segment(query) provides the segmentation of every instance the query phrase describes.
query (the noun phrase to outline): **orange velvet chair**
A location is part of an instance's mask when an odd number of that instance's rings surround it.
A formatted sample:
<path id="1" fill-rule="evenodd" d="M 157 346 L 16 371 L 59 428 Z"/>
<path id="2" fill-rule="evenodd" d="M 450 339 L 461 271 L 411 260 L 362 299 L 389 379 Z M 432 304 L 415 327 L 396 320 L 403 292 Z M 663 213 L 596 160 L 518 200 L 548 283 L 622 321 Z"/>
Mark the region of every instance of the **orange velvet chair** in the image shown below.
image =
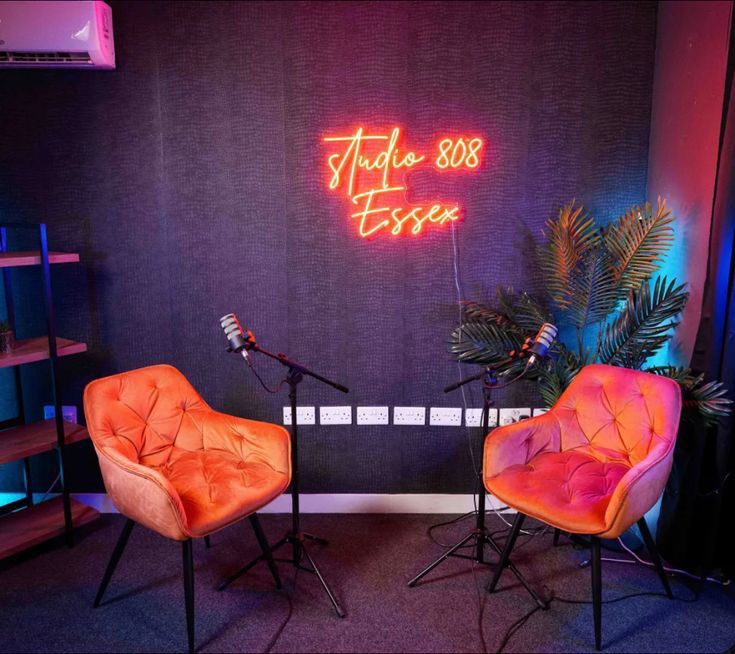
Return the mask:
<path id="1" fill-rule="evenodd" d="M 637 522 L 668 596 L 673 597 L 662 564 L 643 516 L 660 497 L 670 473 L 681 410 L 681 393 L 679 385 L 669 378 L 624 368 L 591 364 L 580 372 L 554 406 L 545 414 L 493 430 L 485 440 L 483 480 L 488 491 L 518 512 L 488 591 L 494 592 L 526 516 L 531 516 L 557 529 L 574 534 L 589 535 L 591 539 L 593 606 L 596 649 L 601 649 L 601 571 L 600 538 L 616 538 Z"/>
<path id="2" fill-rule="evenodd" d="M 135 523 L 139 523 L 166 537 L 183 543 L 183 561 L 188 644 L 190 652 L 194 650 L 194 585 L 192 539 L 207 536 L 248 516 L 260 547 L 278 587 L 280 583 L 277 568 L 255 512 L 284 492 L 291 480 L 290 441 L 287 431 L 278 425 L 239 418 L 214 411 L 176 368 L 166 365 L 156 365 L 92 381 L 84 391 L 84 406 L 88 429 L 97 454 L 107 492 L 117 508 L 128 519 L 110 560 L 94 603 L 95 608 L 99 605 Z"/>

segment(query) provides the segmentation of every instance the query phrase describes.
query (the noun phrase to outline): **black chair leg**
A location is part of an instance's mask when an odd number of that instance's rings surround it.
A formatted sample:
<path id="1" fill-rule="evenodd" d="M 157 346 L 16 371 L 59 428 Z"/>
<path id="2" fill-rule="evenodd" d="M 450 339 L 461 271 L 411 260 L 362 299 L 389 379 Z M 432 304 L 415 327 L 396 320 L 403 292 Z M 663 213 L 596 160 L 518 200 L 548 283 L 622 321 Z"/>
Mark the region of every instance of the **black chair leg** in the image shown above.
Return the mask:
<path id="1" fill-rule="evenodd" d="M 132 519 L 127 519 L 111 557 L 94 601 L 93 606 L 96 609 L 100 604 L 104 594 L 128 541 L 131 532 L 136 523 Z"/>
<path id="2" fill-rule="evenodd" d="M 602 603 L 601 580 L 601 548 L 600 539 L 595 536 L 591 536 L 591 543 L 592 555 L 591 560 L 592 582 L 593 610 L 595 638 L 595 647 L 597 651 L 601 651 L 601 609 Z"/>
<path id="3" fill-rule="evenodd" d="M 522 513 L 518 512 L 511 528 L 511 530 L 492 579 L 487 588 L 488 593 L 493 593 L 499 580 L 503 570 L 507 565 L 512 550 L 526 516 Z"/>
<path id="4" fill-rule="evenodd" d="M 666 595 L 669 599 L 673 599 L 673 595 L 661 560 L 656 547 L 655 542 L 651 534 L 644 517 L 639 520 L 637 524 L 642 535 L 646 546 L 649 552 L 654 565 L 664 587 Z"/>
<path id="5" fill-rule="evenodd" d="M 266 561 L 278 589 L 282 587 L 277 567 L 270 547 L 268 543 L 259 520 L 259 518 L 255 512 L 249 518 L 263 555 Z"/>
<path id="6" fill-rule="evenodd" d="M 194 628 L 194 575 L 192 539 L 183 541 L 183 563 L 186 617 L 188 645 L 188 653 L 194 654 L 194 641 L 195 637 Z"/>
<path id="7" fill-rule="evenodd" d="M 208 535 L 204 537 L 205 546 L 207 549 L 211 548 L 211 543 L 210 536 Z"/>
<path id="8" fill-rule="evenodd" d="M 553 546 L 557 548 L 559 541 L 561 533 L 561 529 L 555 528 L 554 532 L 553 541 Z"/>

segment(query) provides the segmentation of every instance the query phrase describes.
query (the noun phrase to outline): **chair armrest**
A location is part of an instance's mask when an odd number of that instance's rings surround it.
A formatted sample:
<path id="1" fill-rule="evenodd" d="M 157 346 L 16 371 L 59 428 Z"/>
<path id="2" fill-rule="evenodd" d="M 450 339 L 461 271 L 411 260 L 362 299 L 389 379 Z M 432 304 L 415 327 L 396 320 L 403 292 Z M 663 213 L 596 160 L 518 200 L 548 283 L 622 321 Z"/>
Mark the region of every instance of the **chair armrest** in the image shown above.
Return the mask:
<path id="1" fill-rule="evenodd" d="M 532 458 L 543 451 L 558 451 L 560 447 L 560 425 L 551 411 L 544 414 L 505 426 L 496 428 L 487 435 L 484 446 L 484 464 L 483 473 L 485 478 L 493 477 L 509 467 L 515 465 L 524 465 Z"/>
<path id="2" fill-rule="evenodd" d="M 178 494 L 170 483 L 163 475 L 152 469 L 134 462 L 112 447 L 95 445 L 102 474 L 108 494 L 121 514 L 167 537 L 177 540 L 186 540 L 190 536 L 185 512 Z"/>
<path id="3" fill-rule="evenodd" d="M 672 468 L 675 441 L 673 440 L 653 449 L 645 459 L 628 470 L 618 483 L 612 495 L 606 511 L 605 522 L 607 530 L 599 536 L 606 538 L 615 538 L 624 532 L 654 506 L 663 492 Z"/>
<path id="4" fill-rule="evenodd" d="M 222 450 L 238 456 L 243 461 L 257 459 L 268 464 L 275 470 L 291 479 L 291 446 L 289 433 L 284 427 L 271 423 L 242 418 L 223 413 L 212 411 L 206 418 L 203 425 L 203 445 L 206 450 Z"/>

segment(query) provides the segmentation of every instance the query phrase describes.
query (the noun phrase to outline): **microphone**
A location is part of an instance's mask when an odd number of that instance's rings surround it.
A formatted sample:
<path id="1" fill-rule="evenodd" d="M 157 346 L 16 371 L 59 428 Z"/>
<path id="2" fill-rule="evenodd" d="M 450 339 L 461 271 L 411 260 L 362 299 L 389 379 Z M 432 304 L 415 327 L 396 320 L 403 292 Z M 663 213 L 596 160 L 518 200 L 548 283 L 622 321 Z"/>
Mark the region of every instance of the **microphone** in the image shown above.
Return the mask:
<path id="1" fill-rule="evenodd" d="M 529 348 L 530 356 L 528 360 L 527 367 L 531 366 L 539 359 L 545 357 L 550 346 L 555 339 L 558 333 L 556 326 L 550 323 L 543 323 Z"/>
<path id="2" fill-rule="evenodd" d="M 234 313 L 230 313 L 220 318 L 220 324 L 229 343 L 229 350 L 237 353 L 241 353 L 244 358 L 249 361 L 249 355 L 248 350 L 251 347 L 254 340 L 252 333 L 248 330 L 247 336 Z"/>

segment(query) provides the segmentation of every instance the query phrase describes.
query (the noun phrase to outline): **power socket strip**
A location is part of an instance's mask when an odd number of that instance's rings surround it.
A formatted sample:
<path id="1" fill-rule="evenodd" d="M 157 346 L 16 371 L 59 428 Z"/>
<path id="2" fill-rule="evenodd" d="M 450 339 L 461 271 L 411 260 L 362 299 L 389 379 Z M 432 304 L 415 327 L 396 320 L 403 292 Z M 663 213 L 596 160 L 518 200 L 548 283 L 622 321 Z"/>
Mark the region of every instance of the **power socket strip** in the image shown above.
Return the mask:
<path id="1" fill-rule="evenodd" d="M 430 410 L 430 425 L 435 426 L 461 426 L 462 420 L 462 408 L 433 407 Z"/>
<path id="2" fill-rule="evenodd" d="M 357 425 L 389 425 L 389 406 L 357 406 Z"/>
<path id="3" fill-rule="evenodd" d="M 499 425 L 502 426 L 518 422 L 523 419 L 531 417 L 531 408 L 501 408 L 499 411 Z"/>
<path id="4" fill-rule="evenodd" d="M 297 406 L 297 417 L 298 425 L 315 425 L 315 406 Z M 292 425 L 292 415 L 290 406 L 283 406 L 283 425 Z"/>
<path id="5" fill-rule="evenodd" d="M 426 419 L 426 407 L 403 407 L 395 406 L 393 414 L 393 425 L 425 425 Z"/>
<path id="6" fill-rule="evenodd" d="M 465 410 L 465 425 L 468 427 L 481 427 L 482 409 L 476 408 L 469 408 Z M 498 424 L 498 410 L 495 408 L 490 408 L 488 417 L 489 421 L 489 428 L 496 427 Z"/>
<path id="7" fill-rule="evenodd" d="M 535 408 L 532 410 L 532 414 L 534 417 L 537 416 L 542 415 L 548 412 L 550 408 Z"/>
<path id="8" fill-rule="evenodd" d="M 348 425 L 352 424 L 352 406 L 321 406 L 319 410 L 320 412 L 320 425 Z"/>

